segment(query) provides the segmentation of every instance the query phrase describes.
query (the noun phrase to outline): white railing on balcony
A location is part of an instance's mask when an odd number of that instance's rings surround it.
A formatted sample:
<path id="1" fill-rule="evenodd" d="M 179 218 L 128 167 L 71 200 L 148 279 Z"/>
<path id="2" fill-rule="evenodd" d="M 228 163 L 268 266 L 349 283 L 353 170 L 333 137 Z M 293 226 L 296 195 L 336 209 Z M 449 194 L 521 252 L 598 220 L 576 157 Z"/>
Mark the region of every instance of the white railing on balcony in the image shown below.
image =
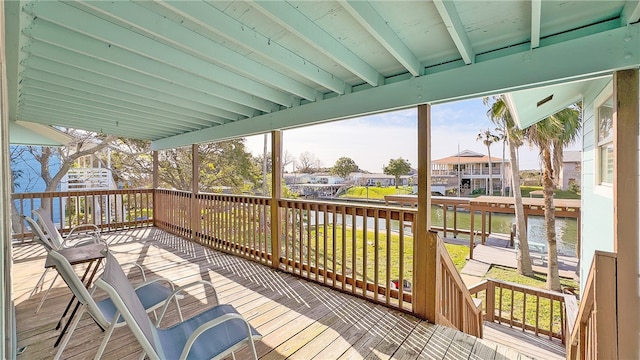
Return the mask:
<path id="1" fill-rule="evenodd" d="M 63 178 L 61 182 L 61 191 L 101 190 L 113 190 L 117 188 L 117 186 L 112 176 L 111 170 L 104 168 L 71 168 Z"/>

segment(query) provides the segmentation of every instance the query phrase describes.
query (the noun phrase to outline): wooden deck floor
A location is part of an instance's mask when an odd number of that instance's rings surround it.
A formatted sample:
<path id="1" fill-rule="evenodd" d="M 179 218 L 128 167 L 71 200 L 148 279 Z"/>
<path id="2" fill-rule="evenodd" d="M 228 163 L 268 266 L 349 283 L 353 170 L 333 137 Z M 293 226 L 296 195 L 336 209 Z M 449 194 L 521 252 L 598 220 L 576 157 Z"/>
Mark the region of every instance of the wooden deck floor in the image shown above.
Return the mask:
<path id="1" fill-rule="evenodd" d="M 201 278 L 214 284 L 221 302 L 232 304 L 265 337 L 256 345 L 260 359 L 341 359 L 362 358 L 381 359 L 386 358 L 409 359 L 528 359 L 513 349 L 488 340 L 477 339 L 448 328 L 427 323 L 416 318 L 327 288 L 240 258 L 210 250 L 165 233 L 154 227 L 107 235 L 111 250 L 121 262 L 135 261 L 143 265 L 149 277 L 165 277 L 181 285 Z M 34 312 L 44 292 L 40 292 L 29 299 L 29 294 L 43 270 L 45 251 L 35 244 L 15 246 L 13 272 L 18 338 L 18 346 L 27 348 L 17 359 L 51 359 L 55 353 L 53 344 L 58 334 L 54 327 L 71 295 L 62 280 L 56 283 L 40 312 Z M 89 317 L 85 315 L 63 355 L 65 359 L 93 358 L 103 334 Z M 110 359 L 133 359 L 139 357 L 140 348 L 127 327 L 115 330 L 104 357 Z M 186 317 L 213 305 L 207 300 L 210 290 L 199 288 L 191 292 L 180 304 Z M 166 324 L 176 320 L 175 314 L 171 315 Z M 132 269 L 131 274 L 134 281 L 139 277 Z M 237 359 L 246 358 L 246 353 L 239 353 Z"/>

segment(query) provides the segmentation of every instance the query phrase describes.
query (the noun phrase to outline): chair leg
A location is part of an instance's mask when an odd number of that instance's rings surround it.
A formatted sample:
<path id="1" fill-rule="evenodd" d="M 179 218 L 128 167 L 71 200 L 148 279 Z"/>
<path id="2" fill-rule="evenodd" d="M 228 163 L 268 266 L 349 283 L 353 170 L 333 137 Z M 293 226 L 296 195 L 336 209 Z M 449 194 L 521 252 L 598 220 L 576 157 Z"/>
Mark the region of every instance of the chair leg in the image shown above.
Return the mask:
<path id="1" fill-rule="evenodd" d="M 46 275 L 50 269 L 51 268 L 46 268 L 45 270 L 34 287 L 32 291 L 29 296 L 30 299 L 36 292 L 40 285 L 44 283 L 44 278 L 45 280 Z"/>
<path id="2" fill-rule="evenodd" d="M 62 342 L 59 346 L 58 350 L 53 360 L 57 360 L 61 359 L 62 354 L 79 322 L 83 315 L 86 308 L 83 304 L 78 314 L 74 317 L 73 322 L 70 327 L 69 330 L 64 338 Z"/>
<path id="3" fill-rule="evenodd" d="M 41 301 L 37 309 L 36 308 L 36 313 L 38 313 L 41 308 L 51 289 L 57 279 L 59 274 L 56 274 L 49 287 L 41 300 Z"/>
<path id="4" fill-rule="evenodd" d="M 249 343 L 253 356 L 253 358 L 257 360 L 258 359 L 254 341 L 252 337 L 251 338 L 251 334 L 248 339 Z"/>
<path id="5" fill-rule="evenodd" d="M 117 321 L 113 321 L 105 333 L 103 340 L 93 360 L 97 360 L 101 358 L 103 354 L 107 344 L 115 328 L 116 322 Z"/>

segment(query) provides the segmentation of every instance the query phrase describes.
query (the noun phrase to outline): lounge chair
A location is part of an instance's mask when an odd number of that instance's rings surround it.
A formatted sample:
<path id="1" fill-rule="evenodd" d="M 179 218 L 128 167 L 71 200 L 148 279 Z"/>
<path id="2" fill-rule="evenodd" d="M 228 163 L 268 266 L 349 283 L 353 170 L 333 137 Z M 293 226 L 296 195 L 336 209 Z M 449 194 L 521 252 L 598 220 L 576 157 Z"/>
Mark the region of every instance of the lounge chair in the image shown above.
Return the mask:
<path id="1" fill-rule="evenodd" d="M 36 216 L 39 223 L 52 244 L 58 249 L 62 248 L 78 246 L 93 243 L 99 243 L 101 240 L 100 230 L 98 226 L 94 224 L 81 224 L 72 228 L 65 238 L 63 237 L 58 230 L 52 220 L 50 212 L 46 209 L 42 207 L 32 211 Z"/>
<path id="2" fill-rule="evenodd" d="M 32 211 L 38 220 L 37 222 L 27 216 L 22 217 L 30 226 L 35 235 L 40 242 L 48 251 L 52 249 L 59 249 L 94 244 L 102 242 L 100 235 L 100 230 L 95 224 L 83 224 L 72 228 L 66 238 L 61 235 L 53 222 L 49 211 L 44 208 L 40 208 Z M 33 296 L 44 281 L 49 269 L 45 269 L 44 272 L 28 297 Z M 55 276 L 35 312 L 38 313 L 47 297 L 50 290 L 57 279 L 57 275 Z"/>
<path id="3" fill-rule="evenodd" d="M 75 315 L 66 335 L 57 352 L 55 359 L 60 359 L 65 348 L 85 311 L 88 311 L 91 316 L 100 327 L 106 330 L 103 340 L 94 358 L 99 359 L 103 353 L 114 329 L 126 325 L 125 320 L 119 314 L 110 297 L 96 302 L 92 297 L 95 287 L 91 291 L 87 290 L 67 259 L 55 250 L 50 250 L 48 257 L 82 306 L 79 312 Z M 204 281 L 197 281 L 181 287 L 177 288 L 170 282 L 164 279 L 151 280 L 138 285 L 134 291 L 125 275 L 124 280 L 133 291 L 133 295 L 144 312 L 152 312 L 174 299 L 178 311 L 179 319 L 183 320 L 178 301 L 183 290 L 189 287 L 202 284 L 214 287 L 211 283 Z M 160 284 L 161 280 L 167 281 L 171 287 L 166 287 Z M 167 306 L 162 311 L 166 312 Z M 122 269 L 119 268 L 123 275 Z"/>
<path id="4" fill-rule="evenodd" d="M 59 250 L 60 248 L 57 243 L 53 243 L 50 236 L 47 236 L 40 227 L 35 220 L 23 214 L 22 219 L 27 222 L 31 228 L 31 229 L 34 234 L 34 240 L 42 245 L 48 253 L 52 250 Z M 50 268 L 45 268 L 45 269 L 38 281 L 31 292 L 28 298 L 31 298 L 36 292 L 39 287 L 44 284 L 44 282 Z M 36 310 L 36 314 L 39 312 L 52 287 L 57 280 L 58 274 L 56 275 L 50 284 L 47 290 L 41 300 Z"/>
<path id="5" fill-rule="evenodd" d="M 165 329 L 157 328 L 164 315 L 167 305 L 166 304 L 155 326 L 144 311 L 144 306 L 134 294 L 134 290 L 128 281 L 122 269 L 112 254 L 106 253 L 106 263 L 103 275 L 94 284 L 108 293 L 117 309 L 122 315 L 146 354 L 153 360 L 160 359 L 217 359 L 225 357 L 244 346 L 249 345 L 254 358 L 257 359 L 254 341 L 263 338 L 231 305 L 217 305 L 189 319 Z"/>

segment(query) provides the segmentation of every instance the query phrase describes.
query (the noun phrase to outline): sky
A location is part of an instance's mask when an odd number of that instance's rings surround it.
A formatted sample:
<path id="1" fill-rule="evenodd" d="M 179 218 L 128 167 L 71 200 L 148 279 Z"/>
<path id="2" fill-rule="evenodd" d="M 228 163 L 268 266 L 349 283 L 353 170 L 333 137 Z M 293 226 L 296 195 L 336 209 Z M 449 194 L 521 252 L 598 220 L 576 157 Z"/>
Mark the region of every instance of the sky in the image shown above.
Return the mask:
<path id="1" fill-rule="evenodd" d="M 408 160 L 413 168 L 417 168 L 417 108 L 403 110 L 338 121 L 283 131 L 283 150 L 296 158 L 303 152 L 309 152 L 319 159 L 321 167 L 332 167 L 341 156 L 351 157 L 360 168 L 375 173 L 382 173 L 383 166 L 387 165 L 390 159 L 402 158 Z M 496 126 L 486 116 L 487 108 L 480 98 L 433 106 L 431 124 L 432 156 L 433 160 L 453 155 L 466 149 L 487 155 L 487 148 L 482 142 L 476 140 L 479 132 L 488 128 L 493 132 Z M 537 148 L 531 148 L 526 144 L 520 148 L 520 169 L 541 169 Z M 264 135 L 247 137 L 246 146 L 255 155 L 262 154 Z M 491 146 L 491 157 L 502 157 L 502 141 Z M 507 146 L 505 159 L 509 158 Z M 285 171 L 293 171 L 290 165 Z M 578 146 L 573 146 L 571 150 L 577 150 Z"/>

